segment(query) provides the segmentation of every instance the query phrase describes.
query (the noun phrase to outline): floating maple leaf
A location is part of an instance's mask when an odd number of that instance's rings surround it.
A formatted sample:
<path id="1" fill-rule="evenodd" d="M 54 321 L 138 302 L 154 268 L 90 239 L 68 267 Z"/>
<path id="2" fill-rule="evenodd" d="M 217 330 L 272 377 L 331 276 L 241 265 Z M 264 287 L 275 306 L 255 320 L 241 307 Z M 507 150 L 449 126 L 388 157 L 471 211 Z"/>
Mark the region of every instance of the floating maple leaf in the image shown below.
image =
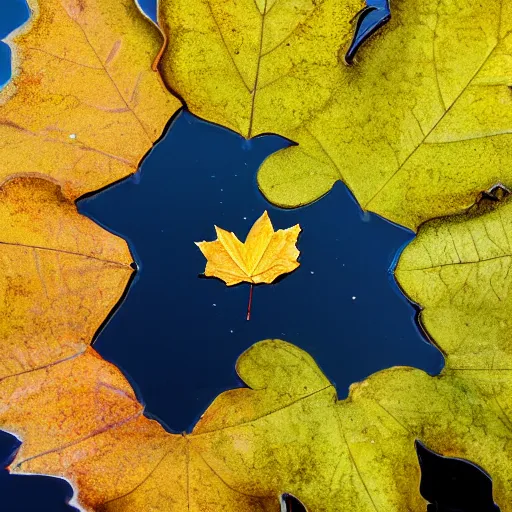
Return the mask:
<path id="1" fill-rule="evenodd" d="M 209 277 L 216 277 L 224 281 L 229 287 L 245 281 L 250 283 L 251 287 L 247 319 L 250 320 L 253 288 L 254 284 L 266 283 L 270 284 L 279 276 L 293 271 L 300 265 L 297 259 L 300 253 L 295 245 L 301 229 L 299 225 L 283 230 L 274 231 L 273 226 L 266 210 L 261 217 L 255 222 L 246 239 L 245 243 L 240 242 L 234 233 L 226 231 L 216 226 L 215 227 L 218 239 L 212 242 L 195 242 L 207 259 L 205 275 Z"/>

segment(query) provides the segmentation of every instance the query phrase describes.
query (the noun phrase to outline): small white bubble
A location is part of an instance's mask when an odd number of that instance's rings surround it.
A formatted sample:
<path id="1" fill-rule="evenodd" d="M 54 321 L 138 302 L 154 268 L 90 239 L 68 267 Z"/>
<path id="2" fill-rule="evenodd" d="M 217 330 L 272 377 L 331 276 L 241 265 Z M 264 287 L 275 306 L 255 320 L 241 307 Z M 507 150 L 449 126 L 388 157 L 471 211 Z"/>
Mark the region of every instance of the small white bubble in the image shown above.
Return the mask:
<path id="1" fill-rule="evenodd" d="M 76 139 L 77 135 L 76 137 L 76 134 L 70 134 L 69 137 L 71 139 Z"/>
<path id="2" fill-rule="evenodd" d="M 352 296 L 352 300 L 356 300 L 356 296 Z"/>
<path id="3" fill-rule="evenodd" d="M 230 333 L 234 333 L 234 331 L 232 330 L 230 330 Z"/>
<path id="4" fill-rule="evenodd" d="M 223 192 L 225 190 L 221 188 L 220 191 Z"/>
<path id="5" fill-rule="evenodd" d="M 214 303 L 213 302 L 212 306 L 215 307 L 218 305 Z"/>
<path id="6" fill-rule="evenodd" d="M 216 176 L 215 175 L 211 175 L 211 178 L 215 178 Z"/>
<path id="7" fill-rule="evenodd" d="M 244 220 L 247 220 L 247 217 L 243 217 Z"/>
<path id="8" fill-rule="evenodd" d="M 313 276 L 315 272 L 313 271 L 310 272 Z"/>

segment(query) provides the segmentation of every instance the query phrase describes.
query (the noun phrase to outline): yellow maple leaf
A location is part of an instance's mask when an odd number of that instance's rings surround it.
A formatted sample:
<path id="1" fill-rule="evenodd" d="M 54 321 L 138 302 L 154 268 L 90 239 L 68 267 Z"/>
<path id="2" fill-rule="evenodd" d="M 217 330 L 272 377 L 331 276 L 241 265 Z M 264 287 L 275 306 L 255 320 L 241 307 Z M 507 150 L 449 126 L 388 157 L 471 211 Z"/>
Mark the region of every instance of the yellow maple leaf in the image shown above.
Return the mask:
<path id="1" fill-rule="evenodd" d="M 240 242 L 234 233 L 226 231 L 216 226 L 215 227 L 218 239 L 212 242 L 195 242 L 207 259 L 205 275 L 209 277 L 216 277 L 224 281 L 229 287 L 245 281 L 251 283 L 251 291 L 247 318 L 249 321 L 252 298 L 253 284 L 272 283 L 277 277 L 295 270 L 300 264 L 297 260 L 300 253 L 295 245 L 301 229 L 298 224 L 285 230 L 274 231 L 273 227 L 266 210 L 261 217 L 255 222 L 246 239 L 245 243 Z"/>

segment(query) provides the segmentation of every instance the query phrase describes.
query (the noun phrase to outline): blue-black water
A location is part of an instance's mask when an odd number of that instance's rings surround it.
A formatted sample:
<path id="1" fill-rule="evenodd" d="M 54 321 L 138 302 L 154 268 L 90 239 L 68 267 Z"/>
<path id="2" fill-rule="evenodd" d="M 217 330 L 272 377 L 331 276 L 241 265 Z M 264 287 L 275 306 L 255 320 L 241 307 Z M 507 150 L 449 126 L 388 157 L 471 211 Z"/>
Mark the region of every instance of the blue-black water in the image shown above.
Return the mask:
<path id="1" fill-rule="evenodd" d="M 26 0 L 3 0 L 0 9 L 0 87 L 4 86 L 9 81 L 11 74 L 11 51 L 8 45 L 2 41 L 5 37 L 15 29 L 25 23 L 29 18 L 30 14 Z"/>
<path id="2" fill-rule="evenodd" d="M 397 288 L 389 269 L 398 250 L 414 235 L 372 214 L 363 214 L 344 186 L 339 184 L 330 194 L 309 207 L 292 210 L 275 209 L 263 198 L 256 185 L 256 171 L 266 156 L 290 143 L 276 136 L 266 136 L 247 141 L 232 132 L 204 122 L 183 111 L 145 161 L 136 176 L 78 203 L 81 212 L 128 239 L 141 269 L 124 302 L 94 343 L 97 350 L 124 370 L 136 384 L 148 410 L 176 431 L 186 430 L 219 392 L 238 385 L 233 366 L 239 354 L 256 342 L 268 338 L 280 338 L 292 342 L 311 354 L 344 397 L 349 385 L 381 369 L 396 365 L 412 365 L 434 373 L 441 369 L 442 358 L 438 350 L 427 343 L 415 325 L 415 310 Z M 303 230 L 298 243 L 301 267 L 275 284 L 255 287 L 251 321 L 245 321 L 250 286 L 227 287 L 220 280 L 199 278 L 206 261 L 193 241 L 216 239 L 214 224 L 234 232 L 244 239 L 250 226 L 267 209 L 276 229 L 300 224 Z"/>
<path id="3" fill-rule="evenodd" d="M 313 356 L 327 376 L 336 384 L 340 397 L 346 396 L 349 385 L 379 370 L 396 365 L 411 365 L 436 374 L 444 364 L 440 352 L 427 342 L 415 323 L 416 310 L 399 290 L 392 276 L 392 265 L 401 248 L 413 238 L 412 233 L 371 214 L 364 214 L 341 183 L 319 202 L 297 210 L 280 210 L 267 203 L 256 187 L 256 172 L 261 162 L 272 153 L 290 144 L 278 136 L 266 136 L 247 141 L 227 130 L 204 122 L 183 111 L 170 125 L 168 131 L 144 161 L 138 174 L 78 203 L 79 211 L 128 240 L 139 269 L 123 303 L 98 335 L 94 345 L 101 355 L 119 366 L 136 389 L 149 412 L 174 431 L 188 430 L 219 392 L 241 385 L 233 369 L 237 356 L 255 342 L 267 338 L 281 338 L 298 345 Z M 299 223 L 303 230 L 298 243 L 301 267 L 275 284 L 255 287 L 251 322 L 245 319 L 249 290 L 248 284 L 229 288 L 218 280 L 200 278 L 206 261 L 193 241 L 215 240 L 214 224 L 234 232 L 242 239 L 262 212 L 267 209 L 276 229 Z M 9 511 L 42 510 L 73 510 L 66 503 L 73 492 L 65 481 L 43 477 L 13 477 L 0 472 L 0 494 Z M 0 29 L 3 36 L 27 18 L 25 0 L 3 0 Z M 10 435 L 0 434 L 0 461 L 5 466 L 18 443 Z M 154 17 L 155 0 L 141 1 L 141 5 Z M 9 76 L 8 59 L 0 62 L 0 76 Z"/>

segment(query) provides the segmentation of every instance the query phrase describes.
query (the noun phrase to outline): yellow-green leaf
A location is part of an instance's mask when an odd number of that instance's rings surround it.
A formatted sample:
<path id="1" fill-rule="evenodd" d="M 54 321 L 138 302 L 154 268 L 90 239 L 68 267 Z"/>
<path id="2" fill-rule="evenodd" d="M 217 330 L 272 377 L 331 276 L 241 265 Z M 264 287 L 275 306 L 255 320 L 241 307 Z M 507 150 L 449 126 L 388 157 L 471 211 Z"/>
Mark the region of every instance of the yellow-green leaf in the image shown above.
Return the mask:
<path id="1" fill-rule="evenodd" d="M 229 127 L 248 137 L 268 132 L 277 133 L 299 143 L 268 158 L 259 173 L 257 182 L 268 200 L 280 206 L 293 207 L 309 203 L 327 193 L 339 179 L 346 183 L 363 207 L 413 229 L 426 219 L 459 211 L 473 203 L 478 193 L 499 181 L 512 182 L 509 160 L 511 156 L 512 96 L 508 85 L 512 85 L 512 7 L 507 1 L 453 0 L 417 0 L 392 2 L 392 19 L 359 53 L 358 61 L 351 68 L 343 64 L 343 54 L 351 34 L 349 21 L 360 5 L 348 0 L 303 1 L 298 3 L 208 0 L 169 0 L 161 3 L 161 21 L 171 40 L 161 65 L 165 80 L 178 90 L 194 113 Z"/>
<path id="2" fill-rule="evenodd" d="M 167 0 L 160 3 L 159 22 L 170 38 L 160 66 L 164 79 L 183 96 L 192 112 L 211 121 L 227 126 L 247 137 L 269 132 L 286 134 L 301 126 L 325 107 L 331 98 L 340 78 L 339 68 L 343 66 L 344 47 L 350 42 L 352 28 L 350 21 L 363 5 L 363 0 L 298 0 L 293 2 L 278 0 L 240 0 L 229 2 L 218 0 Z"/>
<path id="3" fill-rule="evenodd" d="M 512 309 L 511 280 L 510 270 L 512 262 L 512 202 L 508 198 L 499 203 L 485 199 L 464 214 L 433 220 L 422 226 L 416 239 L 404 251 L 396 268 L 396 276 L 404 292 L 422 308 L 420 319 L 426 330 L 444 352 L 449 354 L 453 367 L 477 371 L 507 369 L 512 369 L 511 320 Z"/>

